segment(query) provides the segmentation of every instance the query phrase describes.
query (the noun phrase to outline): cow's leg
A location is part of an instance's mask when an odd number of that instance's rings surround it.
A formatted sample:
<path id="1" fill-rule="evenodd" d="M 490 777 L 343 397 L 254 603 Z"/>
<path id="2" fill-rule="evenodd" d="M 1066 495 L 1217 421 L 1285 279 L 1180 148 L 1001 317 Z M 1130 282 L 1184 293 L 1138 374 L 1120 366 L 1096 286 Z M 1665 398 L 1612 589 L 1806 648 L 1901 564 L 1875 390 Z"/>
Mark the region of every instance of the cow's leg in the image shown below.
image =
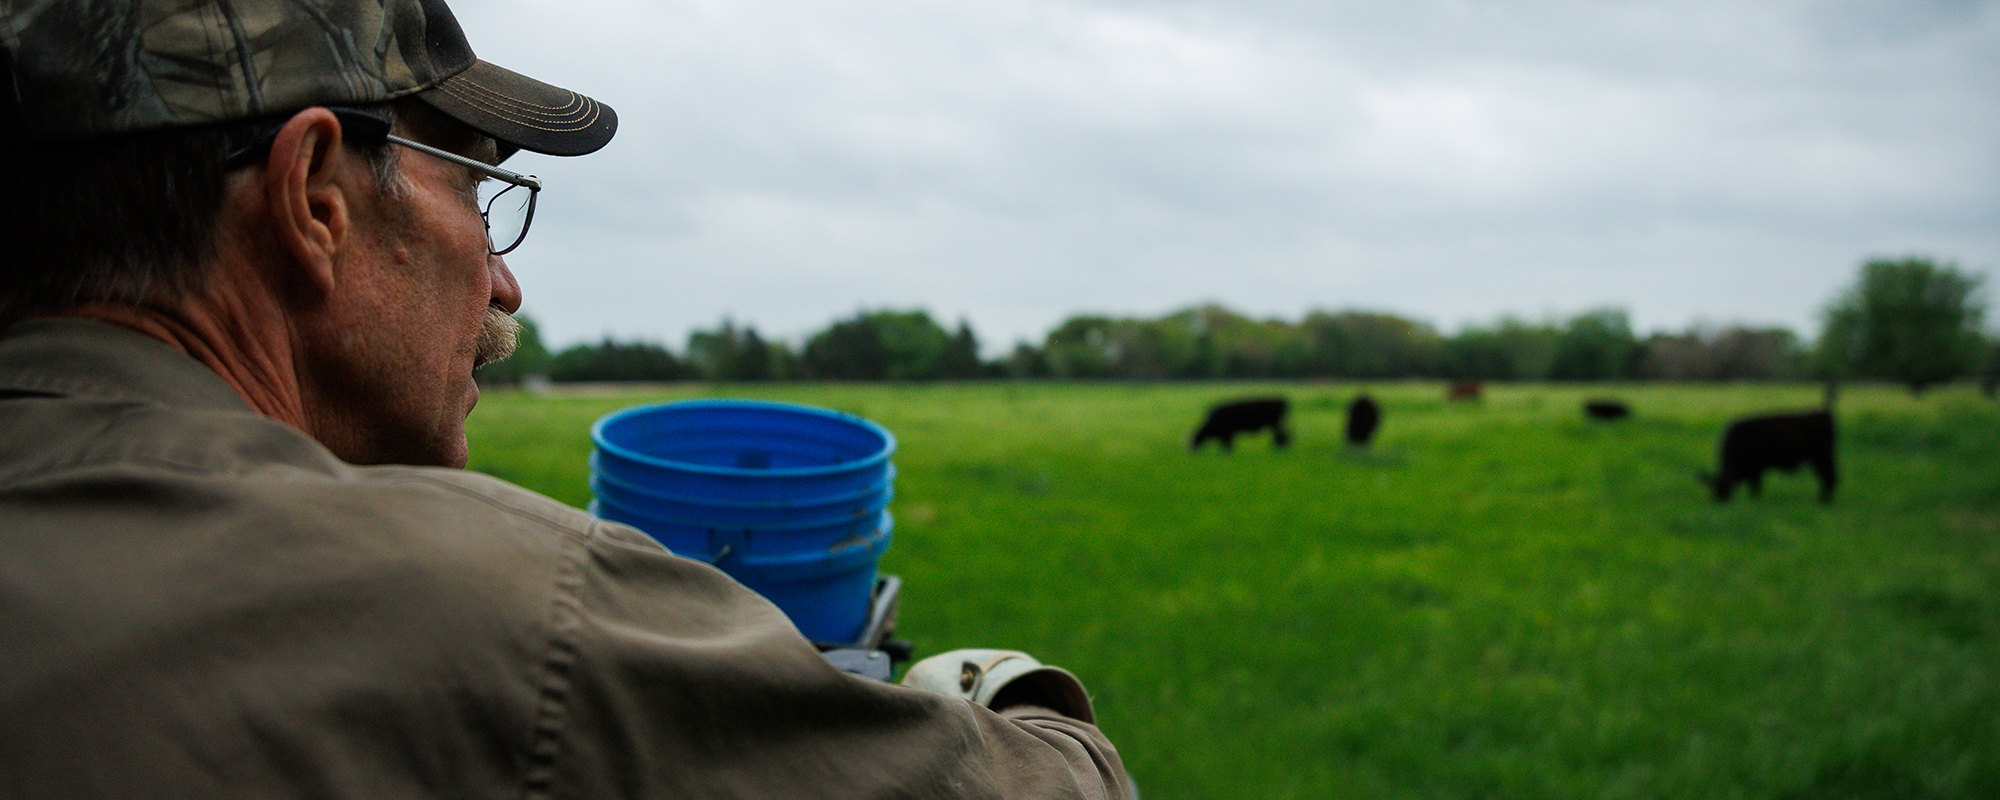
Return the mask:
<path id="1" fill-rule="evenodd" d="M 1837 478 L 1836 466 L 1832 458 L 1828 456 L 1816 459 L 1813 464 L 1820 483 L 1820 492 L 1819 499 L 1822 504 L 1830 503 L 1833 497 Z"/>
<path id="2" fill-rule="evenodd" d="M 1290 433 L 1281 425 L 1273 425 L 1271 429 L 1272 433 L 1273 446 L 1280 449 L 1286 447 L 1290 442 Z"/>
<path id="3" fill-rule="evenodd" d="M 1748 496 L 1755 498 L 1761 498 L 1761 487 L 1764 470 L 1758 469 L 1748 473 L 1743 479 L 1745 484 Z"/>

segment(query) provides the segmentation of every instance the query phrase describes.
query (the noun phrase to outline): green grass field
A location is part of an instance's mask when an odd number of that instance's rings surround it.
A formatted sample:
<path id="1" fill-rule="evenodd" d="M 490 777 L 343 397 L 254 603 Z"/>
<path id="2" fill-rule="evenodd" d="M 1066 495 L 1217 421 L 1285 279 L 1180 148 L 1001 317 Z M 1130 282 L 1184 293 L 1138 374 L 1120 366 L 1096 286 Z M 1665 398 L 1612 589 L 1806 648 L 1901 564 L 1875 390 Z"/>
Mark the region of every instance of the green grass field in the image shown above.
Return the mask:
<path id="1" fill-rule="evenodd" d="M 1146 798 L 2000 798 L 2000 404 L 1958 387 L 1915 398 L 1893 387 L 1848 386 L 1839 398 L 1841 495 L 1823 508 L 1809 474 L 1771 476 L 1762 499 L 1714 505 L 1692 474 L 1711 465 L 1719 427 L 1741 413 L 1818 405 L 1815 385 L 1492 386 L 1480 404 L 1446 404 L 1438 384 L 1024 384 L 689 386 L 640 391 L 489 392 L 472 418 L 473 466 L 577 505 L 587 501 L 588 425 L 602 414 L 637 404 L 717 395 L 799 402 L 863 414 L 899 437 L 895 540 L 881 566 L 905 579 L 899 630 L 925 653 L 975 645 L 1023 649 L 1080 673 Z M 1240 441 L 1235 454 L 1187 453 L 1185 439 L 1211 401 L 1271 391 L 1293 399 L 1294 447 L 1275 453 L 1262 436 Z M 1350 453 L 1339 440 L 1345 402 L 1364 387 L 1383 403 L 1384 427 L 1372 452 Z M 1627 398 L 1636 417 L 1618 425 L 1585 421 L 1579 403 L 1599 393 Z"/>

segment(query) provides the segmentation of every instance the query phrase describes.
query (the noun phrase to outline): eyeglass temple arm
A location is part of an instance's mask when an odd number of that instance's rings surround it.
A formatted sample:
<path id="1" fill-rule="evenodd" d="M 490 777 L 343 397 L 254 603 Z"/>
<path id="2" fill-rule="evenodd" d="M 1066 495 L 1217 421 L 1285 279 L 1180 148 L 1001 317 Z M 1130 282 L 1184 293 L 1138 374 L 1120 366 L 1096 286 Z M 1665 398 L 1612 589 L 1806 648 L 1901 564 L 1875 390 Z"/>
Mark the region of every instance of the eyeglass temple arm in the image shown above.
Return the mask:
<path id="1" fill-rule="evenodd" d="M 538 191 L 543 187 L 537 177 L 512 172 L 451 152 L 393 135 L 387 135 L 386 140 L 478 171 L 499 180 Z"/>

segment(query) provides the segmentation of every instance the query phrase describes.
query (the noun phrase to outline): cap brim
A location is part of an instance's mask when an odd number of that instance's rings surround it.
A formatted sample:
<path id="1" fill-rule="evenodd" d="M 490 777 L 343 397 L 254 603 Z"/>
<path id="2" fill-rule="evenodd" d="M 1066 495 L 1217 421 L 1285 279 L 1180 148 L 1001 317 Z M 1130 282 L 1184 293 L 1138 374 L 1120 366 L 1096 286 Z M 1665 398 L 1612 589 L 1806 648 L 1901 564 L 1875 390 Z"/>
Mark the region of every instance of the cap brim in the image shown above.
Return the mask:
<path id="1" fill-rule="evenodd" d="M 481 61 L 415 96 L 444 113 L 512 147 L 555 156 L 577 156 L 594 152 L 609 142 L 616 130 L 617 118 L 613 109 L 593 99 Z"/>

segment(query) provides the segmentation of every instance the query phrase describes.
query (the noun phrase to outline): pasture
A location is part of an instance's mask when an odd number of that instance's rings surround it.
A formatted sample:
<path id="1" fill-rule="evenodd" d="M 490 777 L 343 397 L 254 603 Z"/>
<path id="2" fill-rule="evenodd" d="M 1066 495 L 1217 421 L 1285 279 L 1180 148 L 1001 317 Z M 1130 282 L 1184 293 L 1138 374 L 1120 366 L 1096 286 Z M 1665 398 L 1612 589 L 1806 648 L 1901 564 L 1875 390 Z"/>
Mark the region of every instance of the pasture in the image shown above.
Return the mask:
<path id="1" fill-rule="evenodd" d="M 1820 506 L 1809 474 L 1771 475 L 1762 498 L 1715 505 L 1692 475 L 1714 465 L 1716 436 L 1727 419 L 1756 411 L 1817 406 L 1820 389 L 1810 385 L 1490 385 L 1479 403 L 1447 403 L 1438 383 L 764 385 L 488 393 L 471 419 L 472 465 L 578 506 L 587 501 L 588 425 L 600 415 L 636 404 L 697 397 L 747 397 L 813 404 L 868 416 L 899 437 L 895 538 L 882 567 L 905 578 L 899 630 L 926 654 L 968 645 L 1025 649 L 1082 675 L 1145 798 L 2000 798 L 2000 404 L 1957 386 L 1913 398 L 1896 387 L 1844 386 L 1837 411 L 1842 483 L 1832 506 Z M 1274 452 L 1263 435 L 1243 436 L 1233 454 L 1187 452 L 1187 438 L 1210 402 L 1255 393 L 1290 397 L 1293 446 Z M 1342 444 L 1345 405 L 1364 389 L 1382 405 L 1382 426 L 1370 451 Z M 1584 398 L 1622 397 L 1634 416 L 1612 423 L 1585 419 Z"/>

